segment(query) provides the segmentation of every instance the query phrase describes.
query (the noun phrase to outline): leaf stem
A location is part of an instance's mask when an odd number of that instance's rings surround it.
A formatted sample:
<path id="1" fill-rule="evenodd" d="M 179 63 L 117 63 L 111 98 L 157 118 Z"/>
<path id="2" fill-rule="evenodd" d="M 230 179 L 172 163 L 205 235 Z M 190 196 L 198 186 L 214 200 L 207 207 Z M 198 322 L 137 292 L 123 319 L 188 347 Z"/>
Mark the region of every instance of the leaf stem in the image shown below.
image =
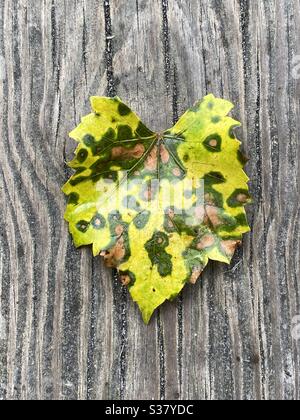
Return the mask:
<path id="1" fill-rule="evenodd" d="M 185 139 L 183 138 L 178 137 L 170 135 L 164 135 L 163 138 L 168 139 L 180 141 L 185 141 Z"/>

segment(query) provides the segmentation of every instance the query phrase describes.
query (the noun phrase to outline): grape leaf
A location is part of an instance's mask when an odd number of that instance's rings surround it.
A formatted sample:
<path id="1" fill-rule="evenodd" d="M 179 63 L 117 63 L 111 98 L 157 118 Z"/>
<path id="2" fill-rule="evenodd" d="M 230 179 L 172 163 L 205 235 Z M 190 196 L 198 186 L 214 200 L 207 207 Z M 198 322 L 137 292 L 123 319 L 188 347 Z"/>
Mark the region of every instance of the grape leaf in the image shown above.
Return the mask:
<path id="1" fill-rule="evenodd" d="M 209 95 L 198 102 L 182 116 L 174 127 L 162 133 L 154 133 L 145 126 L 134 112 L 118 98 L 91 97 L 93 113 L 83 118 L 81 124 L 69 135 L 79 143 L 75 157 L 68 165 L 76 171 L 63 188 L 63 192 L 69 197 L 65 216 L 76 246 L 93 245 L 93 254 L 103 256 L 108 266 L 118 268 L 123 285 L 128 285 L 132 297 L 140 307 L 144 321 L 148 323 L 155 309 L 165 301 L 175 299 L 187 282 L 195 283 L 210 259 L 229 264 L 237 246 L 241 243 L 242 235 L 250 230 L 246 219 L 245 206 L 250 200 L 248 189 L 248 178 L 243 170 L 246 160 L 240 150 L 240 142 L 235 138 L 234 129 L 241 124 L 228 116 L 233 106 L 230 102 Z"/>

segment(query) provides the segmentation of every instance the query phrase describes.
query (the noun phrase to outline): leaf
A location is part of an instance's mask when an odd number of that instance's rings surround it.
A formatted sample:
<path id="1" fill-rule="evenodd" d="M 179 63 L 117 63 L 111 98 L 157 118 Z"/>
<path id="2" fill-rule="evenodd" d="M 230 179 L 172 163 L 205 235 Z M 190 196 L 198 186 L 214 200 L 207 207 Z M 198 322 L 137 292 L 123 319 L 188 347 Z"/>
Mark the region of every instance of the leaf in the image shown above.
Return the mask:
<path id="1" fill-rule="evenodd" d="M 149 130 L 133 112 L 118 98 L 91 97 L 93 113 L 83 118 L 81 124 L 69 135 L 79 143 L 75 157 L 68 165 L 76 171 L 62 189 L 69 199 L 65 216 L 76 246 L 92 244 L 94 255 L 102 255 L 108 266 L 118 268 L 123 284 L 128 286 L 132 297 L 138 304 L 142 312 L 144 321 L 148 323 L 154 310 L 166 300 L 172 300 L 178 295 L 187 282 L 195 283 L 210 259 L 229 263 L 244 234 L 250 230 L 247 221 L 244 207 L 250 200 L 247 184 L 249 180 L 243 169 L 246 161 L 240 151 L 240 143 L 235 137 L 233 129 L 241 124 L 227 116 L 233 107 L 231 103 L 208 95 L 185 113 L 173 128 L 162 133 L 157 134 Z"/>

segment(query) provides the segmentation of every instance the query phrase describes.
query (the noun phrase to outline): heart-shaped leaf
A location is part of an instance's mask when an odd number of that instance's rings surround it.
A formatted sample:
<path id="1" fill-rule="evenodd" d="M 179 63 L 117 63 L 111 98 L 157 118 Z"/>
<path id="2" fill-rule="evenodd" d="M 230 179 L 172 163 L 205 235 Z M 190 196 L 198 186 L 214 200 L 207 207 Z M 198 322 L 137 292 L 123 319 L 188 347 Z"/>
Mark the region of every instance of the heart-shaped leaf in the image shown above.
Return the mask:
<path id="1" fill-rule="evenodd" d="M 155 133 L 148 129 L 135 114 L 118 98 L 92 97 L 93 113 L 83 118 L 81 124 L 69 135 L 79 143 L 74 160 L 69 164 L 76 172 L 62 189 L 69 198 L 65 216 L 76 246 L 92 244 L 94 256 L 101 254 L 109 267 L 115 267 L 119 270 L 122 282 L 129 287 L 130 293 L 141 309 L 144 321 L 148 323 L 154 310 L 167 299 L 172 300 L 179 294 L 186 282 L 195 283 L 210 259 L 229 263 L 245 232 L 249 231 L 244 207 L 250 200 L 247 183 L 249 179 L 242 169 L 246 161 L 240 150 L 240 143 L 234 135 L 234 128 L 241 124 L 227 116 L 233 107 L 230 102 L 209 95 L 185 113 L 173 128 L 162 133 Z"/>

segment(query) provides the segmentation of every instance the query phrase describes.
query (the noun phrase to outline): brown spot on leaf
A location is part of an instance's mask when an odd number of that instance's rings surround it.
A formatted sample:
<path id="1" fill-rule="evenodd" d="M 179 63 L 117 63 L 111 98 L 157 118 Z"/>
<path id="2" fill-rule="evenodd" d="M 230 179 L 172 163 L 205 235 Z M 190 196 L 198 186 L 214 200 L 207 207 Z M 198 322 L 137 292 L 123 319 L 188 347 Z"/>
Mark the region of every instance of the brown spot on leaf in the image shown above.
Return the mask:
<path id="1" fill-rule="evenodd" d="M 115 146 L 112 150 L 112 159 L 114 159 L 124 156 L 125 153 L 128 153 L 128 150 L 120 146 L 116 147 Z"/>
<path id="2" fill-rule="evenodd" d="M 239 240 L 226 240 L 221 242 L 221 246 L 226 255 L 232 257 L 235 252 L 236 248 L 240 245 L 241 245 L 241 241 Z"/>
<path id="3" fill-rule="evenodd" d="M 164 145 L 161 145 L 160 150 L 160 154 L 161 160 L 163 164 L 167 164 L 169 161 L 170 157 L 169 153 Z"/>
<path id="4" fill-rule="evenodd" d="M 207 207 L 206 205 L 206 213 L 208 217 L 209 220 L 214 227 L 218 227 L 218 226 L 222 225 L 222 221 L 219 216 L 218 214 L 218 210 L 216 207 L 208 205 Z"/>
<path id="5" fill-rule="evenodd" d="M 213 206 L 214 204 L 215 206 L 215 201 L 213 195 L 210 193 L 206 193 L 204 197 L 205 201 L 205 203 Z"/>
<path id="6" fill-rule="evenodd" d="M 248 200 L 248 196 L 245 194 L 241 193 L 239 194 L 238 194 L 236 198 L 238 202 L 242 203 L 246 203 Z"/>
<path id="7" fill-rule="evenodd" d="M 124 229 L 123 225 L 117 225 L 115 229 L 115 232 L 117 236 L 121 236 L 123 234 L 124 230 Z"/>
<path id="8" fill-rule="evenodd" d="M 213 236 L 214 235 L 206 235 L 202 237 L 200 241 L 197 245 L 197 249 L 202 250 L 210 247 L 214 245 L 215 240 Z"/>
<path id="9" fill-rule="evenodd" d="M 145 151 L 145 148 L 143 144 L 137 144 L 134 149 L 134 152 L 133 157 L 137 158 L 141 158 L 143 155 Z"/>
<path id="10" fill-rule="evenodd" d="M 174 168 L 172 172 L 174 176 L 179 177 L 181 176 L 181 172 L 179 168 Z"/>
<path id="11" fill-rule="evenodd" d="M 209 145 L 212 147 L 217 147 L 218 143 L 219 142 L 215 139 L 211 139 L 209 142 Z"/>
<path id="12" fill-rule="evenodd" d="M 113 160 L 120 159 L 132 159 L 130 158 L 138 159 L 142 157 L 145 151 L 145 148 L 143 144 L 138 144 L 133 148 L 129 149 L 121 146 L 115 147 L 112 150 L 112 158 Z"/>
<path id="13" fill-rule="evenodd" d="M 145 162 L 145 168 L 150 171 L 154 171 L 157 167 L 157 155 L 158 149 L 156 145 L 151 151 Z"/>
<path id="14" fill-rule="evenodd" d="M 193 271 L 192 276 L 190 278 L 189 282 L 192 284 L 196 284 L 196 283 L 202 272 L 203 271 L 199 268 L 194 268 Z"/>
<path id="15" fill-rule="evenodd" d="M 112 268 L 116 268 L 120 263 L 125 256 L 126 252 L 124 244 L 124 239 L 120 238 L 117 242 L 115 246 L 105 253 L 104 257 L 104 261 L 105 261 L 107 267 Z"/>
<path id="16" fill-rule="evenodd" d="M 128 286 L 130 284 L 131 280 L 129 275 L 121 275 L 120 278 L 121 282 L 123 286 Z"/>

